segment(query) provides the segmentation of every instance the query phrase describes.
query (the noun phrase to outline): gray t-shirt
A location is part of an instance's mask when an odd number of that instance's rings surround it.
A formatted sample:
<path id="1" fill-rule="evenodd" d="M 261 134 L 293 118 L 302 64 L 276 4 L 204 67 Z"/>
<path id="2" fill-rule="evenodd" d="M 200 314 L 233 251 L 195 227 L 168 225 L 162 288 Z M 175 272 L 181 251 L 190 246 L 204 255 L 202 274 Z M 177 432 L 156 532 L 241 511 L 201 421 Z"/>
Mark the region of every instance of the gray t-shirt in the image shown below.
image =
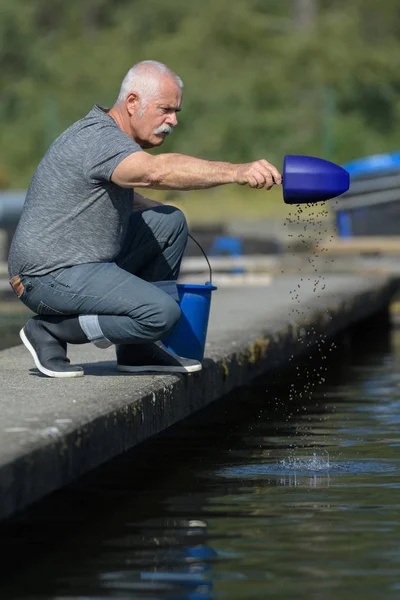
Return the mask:
<path id="1" fill-rule="evenodd" d="M 133 139 L 119 129 L 115 121 L 102 109 L 96 105 L 86 116 L 75 123 L 55 140 L 37 167 L 29 187 L 19 223 L 10 250 L 8 264 L 10 277 L 20 274 L 36 276 L 44 275 L 56 269 L 84 263 L 99 262 L 112 262 L 120 252 L 127 229 L 129 218 L 133 208 L 133 190 L 116 185 L 110 181 L 111 175 L 118 164 L 129 155 L 142 149 Z"/>

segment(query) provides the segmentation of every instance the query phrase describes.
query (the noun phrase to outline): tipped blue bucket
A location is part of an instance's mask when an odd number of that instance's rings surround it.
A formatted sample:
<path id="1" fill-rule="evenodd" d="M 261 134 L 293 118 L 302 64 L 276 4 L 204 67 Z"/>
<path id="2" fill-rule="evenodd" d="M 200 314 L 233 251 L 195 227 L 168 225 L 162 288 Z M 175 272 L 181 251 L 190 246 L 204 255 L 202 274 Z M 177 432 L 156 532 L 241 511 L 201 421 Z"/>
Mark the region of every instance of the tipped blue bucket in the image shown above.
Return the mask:
<path id="1" fill-rule="evenodd" d="M 299 155 L 286 155 L 284 159 L 283 174 L 283 190 L 284 202 L 288 204 L 296 204 L 322 202 L 341 195 L 349 189 L 350 181 L 349 173 L 345 169 L 338 165 L 329 161 L 315 157 Z"/>
<path id="2" fill-rule="evenodd" d="M 169 336 L 163 342 L 171 351 L 180 356 L 201 361 L 204 356 L 212 293 L 217 287 L 208 282 L 204 284 L 177 284 L 181 313 L 181 317 Z"/>

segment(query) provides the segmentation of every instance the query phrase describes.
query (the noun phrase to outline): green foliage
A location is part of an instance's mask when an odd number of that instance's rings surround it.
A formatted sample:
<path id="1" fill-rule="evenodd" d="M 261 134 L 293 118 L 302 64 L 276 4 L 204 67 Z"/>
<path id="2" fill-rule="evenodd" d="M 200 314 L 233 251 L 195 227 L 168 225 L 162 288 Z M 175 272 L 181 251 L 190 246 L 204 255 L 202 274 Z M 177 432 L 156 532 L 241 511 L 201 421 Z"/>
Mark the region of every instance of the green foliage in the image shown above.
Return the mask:
<path id="1" fill-rule="evenodd" d="M 133 63 L 148 58 L 164 61 L 183 78 L 185 86 L 180 126 L 165 144 L 163 151 L 177 151 L 203 157 L 239 162 L 264 157 L 281 167 L 284 154 L 301 153 L 322 156 L 340 163 L 359 156 L 398 149 L 400 117 L 400 71 L 397 51 L 400 35 L 400 5 L 397 0 L 384 0 L 376 11 L 376 0 L 317 0 L 317 18 L 312 30 L 299 30 L 293 18 L 293 0 L 205 0 L 201 2 L 150 0 L 2 0 L 0 9 L 0 186 L 22 187 L 27 185 L 34 169 L 49 144 L 63 129 L 86 113 L 94 103 L 111 106 L 116 98 L 122 78 Z"/>

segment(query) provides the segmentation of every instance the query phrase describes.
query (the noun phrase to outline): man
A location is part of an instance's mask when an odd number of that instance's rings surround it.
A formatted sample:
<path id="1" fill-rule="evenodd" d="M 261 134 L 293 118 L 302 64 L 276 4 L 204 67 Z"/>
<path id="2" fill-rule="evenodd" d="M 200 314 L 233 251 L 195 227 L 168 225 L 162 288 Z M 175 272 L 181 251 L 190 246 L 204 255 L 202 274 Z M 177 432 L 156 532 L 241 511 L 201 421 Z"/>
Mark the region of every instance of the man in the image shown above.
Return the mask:
<path id="1" fill-rule="evenodd" d="M 181 211 L 146 198 L 133 189 L 142 188 L 184 190 L 207 188 L 230 183 L 268 189 L 282 181 L 276 168 L 264 160 L 243 164 L 209 161 L 174 153 L 151 155 L 144 150 L 161 145 L 177 124 L 177 114 L 181 109 L 183 83 L 180 78 L 165 65 L 154 61 L 144 61 L 133 66 L 124 78 L 117 101 L 110 111 L 95 105 L 89 113 L 66 130 L 51 146 L 39 164 L 33 176 L 9 256 L 9 273 L 11 285 L 21 301 L 38 315 L 28 321 L 20 333 L 22 341 L 32 355 L 38 369 L 49 377 L 78 377 L 84 374 L 82 367 L 71 365 L 67 357 L 67 343 L 80 344 L 91 342 L 100 347 L 116 344 L 117 369 L 126 372 L 154 371 L 191 372 L 201 369 L 201 363 L 171 354 L 162 343 L 180 317 L 175 283 L 188 236 L 186 221 Z"/>

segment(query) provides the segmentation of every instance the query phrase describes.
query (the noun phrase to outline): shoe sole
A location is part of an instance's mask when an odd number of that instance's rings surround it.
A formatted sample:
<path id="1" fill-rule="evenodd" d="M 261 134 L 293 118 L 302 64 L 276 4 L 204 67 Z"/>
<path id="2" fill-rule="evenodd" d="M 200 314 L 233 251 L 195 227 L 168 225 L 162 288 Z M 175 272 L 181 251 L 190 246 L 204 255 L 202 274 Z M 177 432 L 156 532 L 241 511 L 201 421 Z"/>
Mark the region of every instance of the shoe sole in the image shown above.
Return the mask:
<path id="1" fill-rule="evenodd" d="M 138 373 L 141 372 L 152 372 L 175 373 L 187 373 L 196 372 L 202 370 L 202 364 L 187 367 L 171 366 L 170 367 L 164 366 L 133 366 L 117 365 L 117 370 L 120 372 Z"/>
<path id="2" fill-rule="evenodd" d="M 83 369 L 79 371 L 63 372 L 58 372 L 49 370 L 42 366 L 39 360 L 36 352 L 26 336 L 23 328 L 20 330 L 19 335 L 24 345 L 31 354 L 34 360 L 36 366 L 39 371 L 45 375 L 49 377 L 58 378 L 71 378 L 80 377 L 84 375 Z"/>

